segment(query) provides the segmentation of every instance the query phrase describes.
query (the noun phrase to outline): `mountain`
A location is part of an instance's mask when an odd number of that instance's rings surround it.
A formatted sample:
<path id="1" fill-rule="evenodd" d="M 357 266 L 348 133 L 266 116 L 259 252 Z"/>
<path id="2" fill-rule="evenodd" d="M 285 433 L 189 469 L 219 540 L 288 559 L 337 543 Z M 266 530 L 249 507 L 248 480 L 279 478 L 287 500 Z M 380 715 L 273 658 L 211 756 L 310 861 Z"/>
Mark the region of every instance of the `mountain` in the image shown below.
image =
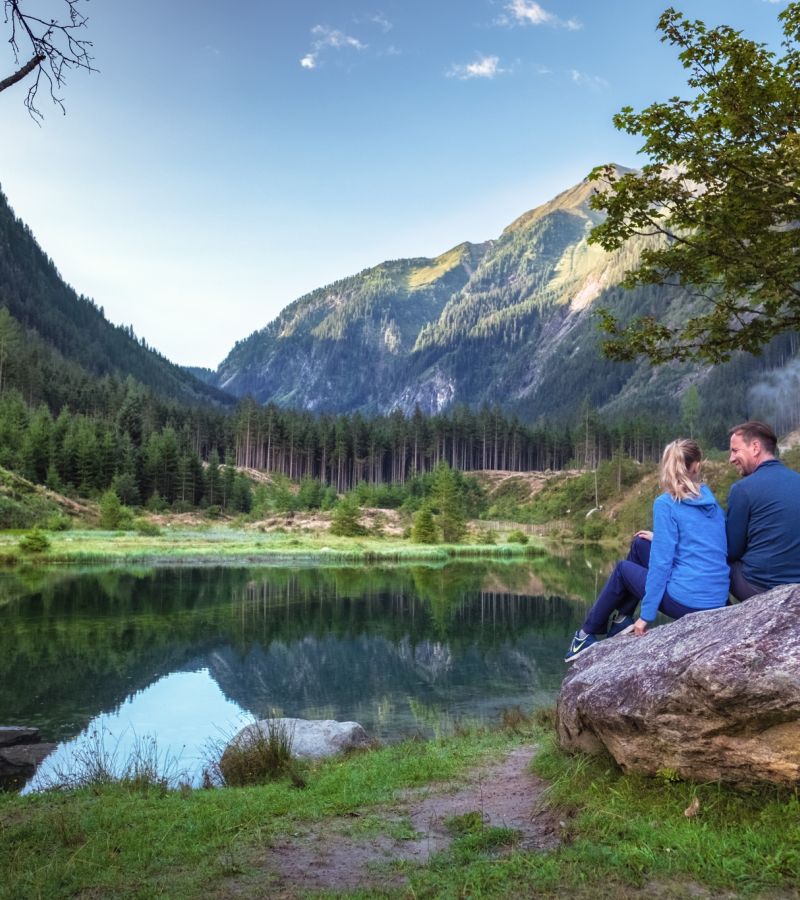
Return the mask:
<path id="1" fill-rule="evenodd" d="M 45 400 L 56 407 L 71 401 L 75 391 L 91 391 L 91 385 L 100 377 L 133 378 L 164 399 L 197 405 L 230 406 L 236 401 L 217 388 L 202 381 L 153 350 L 135 336 L 129 327 L 112 325 L 92 300 L 78 294 L 64 282 L 54 264 L 41 249 L 27 226 L 15 216 L 5 197 L 0 190 L 0 307 L 5 307 L 12 318 L 12 327 L 22 335 L 22 345 L 8 362 L 17 369 L 17 384 L 27 396 Z"/>
<path id="2" fill-rule="evenodd" d="M 308 294 L 285 308 L 273 322 L 236 344 L 217 370 L 215 384 L 237 395 L 315 411 L 381 413 L 397 410 L 435 413 L 457 404 L 499 404 L 527 419 L 573 416 L 586 401 L 604 413 L 678 414 L 679 398 L 693 382 L 706 394 L 704 410 L 721 421 L 751 415 L 750 385 L 796 357 L 796 347 L 787 339 L 775 340 L 760 359 L 747 356 L 714 368 L 677 363 L 655 368 L 644 362 L 619 364 L 602 358 L 596 310 L 607 307 L 623 321 L 646 313 L 675 322 L 699 303 L 683 292 L 657 285 L 626 291 L 620 286 L 624 273 L 635 266 L 646 239 L 635 239 L 613 254 L 588 244 L 587 237 L 602 215 L 588 206 L 596 185 L 584 181 L 520 216 L 497 239 L 478 245 L 463 243 L 437 258 L 390 261 Z"/>
<path id="3" fill-rule="evenodd" d="M 298 408 L 343 411 L 359 408 L 384 410 L 393 385 L 401 380 L 421 334 L 430 322 L 438 320 L 450 299 L 466 286 L 490 246 L 465 243 L 436 258 L 389 261 L 307 295 L 285 308 L 277 319 L 236 346 L 218 371 L 216 383 L 227 391 Z"/>

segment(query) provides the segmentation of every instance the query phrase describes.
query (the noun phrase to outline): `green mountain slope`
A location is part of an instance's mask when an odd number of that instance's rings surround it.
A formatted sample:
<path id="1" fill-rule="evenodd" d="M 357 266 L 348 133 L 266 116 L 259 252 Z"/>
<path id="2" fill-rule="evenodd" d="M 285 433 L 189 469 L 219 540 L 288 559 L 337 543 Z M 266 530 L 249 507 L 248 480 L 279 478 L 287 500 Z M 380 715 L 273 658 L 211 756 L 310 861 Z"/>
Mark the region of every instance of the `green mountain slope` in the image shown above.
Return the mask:
<path id="1" fill-rule="evenodd" d="M 229 405 L 234 401 L 217 388 L 202 382 L 138 340 L 129 328 L 112 325 L 92 301 L 78 294 L 62 280 L 54 264 L 41 249 L 29 229 L 13 213 L 4 195 L 0 191 L 0 307 L 5 307 L 26 335 L 25 343 L 29 352 L 34 351 L 37 358 L 29 364 L 39 372 L 69 372 L 68 379 L 90 383 L 94 378 L 105 376 L 132 377 L 165 399 L 194 404 Z M 58 392 L 61 386 L 51 379 L 49 384 L 43 383 L 37 394 L 56 405 L 63 399 Z"/>
<path id="2" fill-rule="evenodd" d="M 236 345 L 218 371 L 217 383 L 227 391 L 300 408 L 342 411 L 358 408 L 376 410 L 385 408 L 390 385 L 402 380 L 420 332 L 429 322 L 437 320 L 449 299 L 465 285 L 489 246 L 465 243 L 434 259 L 392 260 L 316 291 L 287 306 L 275 321 Z"/>
<path id="3" fill-rule="evenodd" d="M 588 244 L 587 237 L 601 215 L 588 206 L 594 186 L 584 181 L 516 219 L 498 239 L 478 246 L 463 244 L 436 260 L 403 260 L 386 263 L 303 297 L 285 309 L 274 322 L 236 345 L 218 369 L 216 383 L 238 395 L 250 394 L 258 400 L 317 410 L 379 412 L 395 410 L 437 412 L 456 404 L 498 403 L 528 419 L 573 416 L 587 400 L 602 412 L 677 416 L 680 398 L 690 384 L 698 383 L 707 409 L 722 421 L 752 415 L 750 388 L 768 373 L 792 362 L 797 349 L 788 338 L 775 341 L 761 358 L 741 357 L 717 369 L 675 364 L 654 369 L 645 362 L 622 364 L 603 359 L 596 310 L 607 306 L 623 321 L 642 313 L 679 319 L 700 302 L 683 292 L 657 285 L 626 292 L 619 286 L 625 271 L 636 266 L 644 238 L 612 254 Z"/>

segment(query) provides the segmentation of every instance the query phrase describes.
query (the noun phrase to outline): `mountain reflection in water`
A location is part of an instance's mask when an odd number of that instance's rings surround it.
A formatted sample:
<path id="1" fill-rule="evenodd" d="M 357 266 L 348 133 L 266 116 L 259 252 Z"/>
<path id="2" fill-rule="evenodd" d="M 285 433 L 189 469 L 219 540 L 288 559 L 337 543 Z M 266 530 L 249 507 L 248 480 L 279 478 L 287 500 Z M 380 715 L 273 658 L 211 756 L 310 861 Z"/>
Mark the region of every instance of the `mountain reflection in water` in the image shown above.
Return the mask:
<path id="1" fill-rule="evenodd" d="M 563 648 L 595 592 L 603 569 L 602 557 L 557 558 L 543 554 L 522 565 L 457 563 L 438 568 L 425 567 L 108 569 L 99 571 L 5 574 L 0 577 L 3 627 L 0 631 L 0 723 L 39 726 L 45 739 L 65 741 L 102 726 L 113 734 L 155 735 L 160 747 L 196 760 L 203 742 L 234 730 L 244 716 L 283 715 L 358 721 L 377 738 L 394 739 L 413 733 L 431 734 L 459 719 L 486 719 L 515 704 L 527 709 L 552 702 L 564 673 Z"/>

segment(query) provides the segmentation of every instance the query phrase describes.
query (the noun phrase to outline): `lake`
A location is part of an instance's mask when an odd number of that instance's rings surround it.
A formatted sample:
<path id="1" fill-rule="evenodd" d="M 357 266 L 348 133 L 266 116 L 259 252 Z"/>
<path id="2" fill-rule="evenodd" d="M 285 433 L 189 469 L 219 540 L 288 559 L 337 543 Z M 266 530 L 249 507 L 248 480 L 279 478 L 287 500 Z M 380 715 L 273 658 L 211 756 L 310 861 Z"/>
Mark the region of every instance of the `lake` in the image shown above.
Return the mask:
<path id="1" fill-rule="evenodd" d="M 231 736 L 243 723 L 270 715 L 359 721 L 373 737 L 389 741 L 416 734 L 430 736 L 447 731 L 461 721 L 495 721 L 508 706 L 529 709 L 553 703 L 565 671 L 563 654 L 610 563 L 597 549 L 582 548 L 559 556 L 542 552 L 522 563 L 461 562 L 440 566 L 117 568 L 1 573 L 0 582 L 0 724 L 39 726 L 43 739 L 61 742 L 58 750 L 42 765 L 37 779 L 66 764 L 78 745 L 99 734 L 123 756 L 135 740 L 154 735 L 160 752 L 177 759 L 192 780 L 198 780 L 210 744 Z"/>

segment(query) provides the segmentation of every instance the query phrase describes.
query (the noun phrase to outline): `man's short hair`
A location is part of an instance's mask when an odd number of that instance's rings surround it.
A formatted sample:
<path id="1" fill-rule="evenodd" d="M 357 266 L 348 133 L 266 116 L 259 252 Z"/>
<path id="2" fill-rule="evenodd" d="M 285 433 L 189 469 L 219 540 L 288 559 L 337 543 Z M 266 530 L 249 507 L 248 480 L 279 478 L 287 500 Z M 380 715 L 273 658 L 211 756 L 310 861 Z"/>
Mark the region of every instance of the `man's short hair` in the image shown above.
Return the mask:
<path id="1" fill-rule="evenodd" d="M 758 439 L 766 452 L 774 456 L 777 452 L 777 437 L 773 430 L 767 425 L 762 422 L 753 420 L 732 427 L 729 431 L 729 436 L 740 435 L 746 444 L 751 444 L 753 440 Z"/>

